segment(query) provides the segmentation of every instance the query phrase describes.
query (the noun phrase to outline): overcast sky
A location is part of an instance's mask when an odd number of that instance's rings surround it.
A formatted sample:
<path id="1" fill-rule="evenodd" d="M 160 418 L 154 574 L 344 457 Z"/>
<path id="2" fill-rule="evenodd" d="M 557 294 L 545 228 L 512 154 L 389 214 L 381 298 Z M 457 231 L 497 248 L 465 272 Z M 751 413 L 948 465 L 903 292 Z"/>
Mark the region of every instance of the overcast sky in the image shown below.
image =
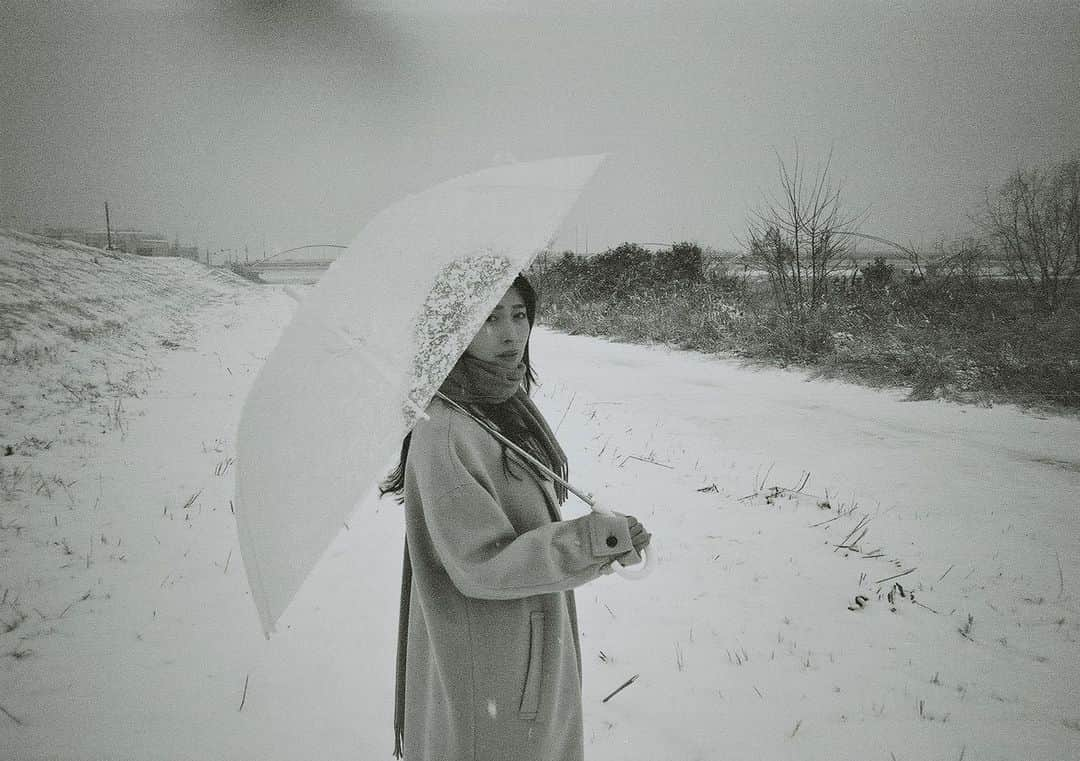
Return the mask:
<path id="1" fill-rule="evenodd" d="M 104 227 L 102 204 L 108 199 L 114 226 L 147 228 L 205 247 L 269 248 L 320 242 L 347 243 L 373 214 L 402 195 L 512 156 L 519 160 L 605 151 L 610 157 L 560 235 L 562 247 L 594 250 L 626 240 L 659 243 L 688 239 L 725 249 L 735 247 L 748 214 L 775 185 L 777 153 L 790 160 L 796 143 L 808 165 L 820 163 L 832 148 L 832 169 L 852 210 L 868 212 L 861 230 L 907 243 L 964 234 L 986 185 L 1016 169 L 1080 153 L 1080 2 L 1066 2 L 600 3 L 455 1 L 411 2 L 68 2 L 0 0 L 0 224 L 25 229 L 52 223 Z"/>

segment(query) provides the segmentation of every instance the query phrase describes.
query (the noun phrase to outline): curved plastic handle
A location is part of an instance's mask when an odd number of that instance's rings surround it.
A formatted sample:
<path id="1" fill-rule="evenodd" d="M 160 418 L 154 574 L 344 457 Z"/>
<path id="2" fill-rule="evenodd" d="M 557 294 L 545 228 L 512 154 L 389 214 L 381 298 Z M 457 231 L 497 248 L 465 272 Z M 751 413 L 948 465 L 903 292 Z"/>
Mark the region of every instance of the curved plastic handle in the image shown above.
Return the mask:
<path id="1" fill-rule="evenodd" d="M 623 566 L 619 561 L 613 561 L 612 566 L 616 573 L 625 578 L 632 580 L 641 580 L 650 574 L 654 569 L 657 563 L 657 558 L 655 541 L 651 539 L 647 548 L 642 548 L 639 552 L 642 558 L 641 563 L 633 566 Z M 590 499 L 585 500 L 595 512 L 611 516 L 615 512 L 608 508 L 600 501 L 589 494 Z"/>
<path id="2" fill-rule="evenodd" d="M 656 549 L 655 544 L 651 538 L 648 548 L 642 548 L 639 552 L 642 558 L 642 563 L 631 566 L 623 566 L 619 561 L 614 561 L 612 566 L 618 575 L 631 580 L 639 580 L 644 578 L 650 574 L 654 569 L 657 562 L 656 557 Z"/>

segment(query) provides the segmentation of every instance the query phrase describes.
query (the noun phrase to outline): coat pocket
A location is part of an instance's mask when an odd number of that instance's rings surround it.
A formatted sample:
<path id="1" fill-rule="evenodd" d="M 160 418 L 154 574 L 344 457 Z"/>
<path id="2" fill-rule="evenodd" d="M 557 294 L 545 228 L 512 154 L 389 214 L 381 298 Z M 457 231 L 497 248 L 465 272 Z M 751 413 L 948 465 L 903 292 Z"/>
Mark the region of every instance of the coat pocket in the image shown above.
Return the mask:
<path id="1" fill-rule="evenodd" d="M 544 612 L 530 612 L 530 635 L 529 658 L 526 676 L 519 713 L 521 719 L 535 719 L 539 711 L 541 692 L 541 681 L 543 662 L 544 626 Z"/>

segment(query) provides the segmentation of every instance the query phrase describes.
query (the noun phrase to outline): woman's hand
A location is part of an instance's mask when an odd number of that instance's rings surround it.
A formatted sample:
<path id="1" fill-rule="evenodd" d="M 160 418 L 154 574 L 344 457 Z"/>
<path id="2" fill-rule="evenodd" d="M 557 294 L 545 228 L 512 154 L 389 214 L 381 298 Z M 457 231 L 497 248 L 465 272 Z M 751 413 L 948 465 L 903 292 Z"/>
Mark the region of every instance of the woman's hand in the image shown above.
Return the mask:
<path id="1" fill-rule="evenodd" d="M 623 565 L 629 565 L 640 562 L 640 551 L 645 547 L 649 545 L 651 535 L 639 521 L 636 517 L 629 515 L 624 515 L 627 520 L 630 537 L 633 545 L 633 553 L 628 553 L 619 559 Z M 627 558 L 628 562 L 624 562 L 622 558 Z"/>

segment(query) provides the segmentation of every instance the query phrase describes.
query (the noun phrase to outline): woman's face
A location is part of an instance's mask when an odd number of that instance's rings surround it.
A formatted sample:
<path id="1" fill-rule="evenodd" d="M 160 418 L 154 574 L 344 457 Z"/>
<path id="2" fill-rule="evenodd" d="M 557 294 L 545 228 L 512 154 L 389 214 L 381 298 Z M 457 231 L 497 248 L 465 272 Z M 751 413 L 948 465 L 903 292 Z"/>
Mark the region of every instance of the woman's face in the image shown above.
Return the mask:
<path id="1" fill-rule="evenodd" d="M 503 365 L 507 367 L 516 367 L 522 360 L 531 329 L 528 319 L 524 300 L 518 290 L 512 287 L 495 307 L 466 350 L 468 354 L 479 359 Z"/>

